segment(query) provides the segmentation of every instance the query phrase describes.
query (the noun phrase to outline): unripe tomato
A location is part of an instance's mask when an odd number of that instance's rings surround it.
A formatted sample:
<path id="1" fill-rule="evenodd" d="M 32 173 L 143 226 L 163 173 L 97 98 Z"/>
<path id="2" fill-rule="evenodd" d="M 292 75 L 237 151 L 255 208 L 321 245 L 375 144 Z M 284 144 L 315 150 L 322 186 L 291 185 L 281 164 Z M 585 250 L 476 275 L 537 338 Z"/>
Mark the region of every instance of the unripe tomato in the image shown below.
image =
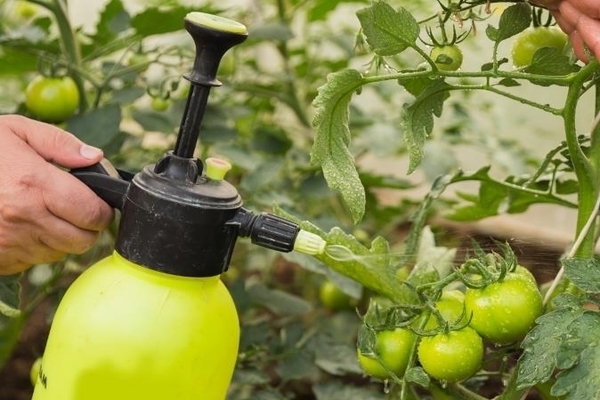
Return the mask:
<path id="1" fill-rule="evenodd" d="M 512 45 L 511 52 L 513 63 L 518 68 L 527 66 L 531 64 L 535 52 L 544 47 L 552 47 L 562 52 L 568 41 L 567 35 L 561 30 L 555 27 L 530 27 L 517 35 Z"/>
<path id="2" fill-rule="evenodd" d="M 463 53 L 457 45 L 451 45 L 447 44 L 449 45 L 436 46 L 431 49 L 430 56 L 440 70 L 447 71 L 455 71 L 459 69 L 462 64 L 463 60 Z"/>
<path id="3" fill-rule="evenodd" d="M 418 347 L 418 355 L 420 363 L 427 374 L 436 379 L 447 382 L 456 382 L 461 381 L 470 377 L 480 369 L 484 353 L 483 341 L 476 331 L 468 327 L 465 327 L 461 329 L 422 338 Z"/>
<path id="4" fill-rule="evenodd" d="M 67 76 L 63 77 L 45 77 L 40 75 L 33 79 L 28 85 L 25 92 L 25 103 L 30 112 L 41 120 L 48 122 L 57 123 L 64 121 L 73 115 L 76 111 L 79 105 L 79 93 L 76 85 L 72 78 Z"/>
<path id="5" fill-rule="evenodd" d="M 151 102 L 151 106 L 153 110 L 158 111 L 160 112 L 165 111 L 169 108 L 171 104 L 171 100 L 167 98 L 157 97 L 153 97 Z"/>
<path id="6" fill-rule="evenodd" d="M 14 4 L 14 11 L 17 17 L 23 19 L 30 19 L 38 14 L 39 10 L 37 6 L 27 1 L 23 0 L 17 0 Z"/>
<path id="7" fill-rule="evenodd" d="M 467 315 L 471 315 L 470 326 L 476 330 L 480 335 L 494 343 L 503 345 L 522 339 L 532 327 L 537 317 L 541 315 L 543 309 L 541 293 L 531 276 L 521 270 L 517 272 L 510 273 L 501 281 L 495 282 L 483 288 L 477 289 L 468 288 L 465 295 L 465 304 Z"/>
<path id="8" fill-rule="evenodd" d="M 328 309 L 332 311 L 347 310 L 352 309 L 355 304 L 354 299 L 342 291 L 334 284 L 330 281 L 325 281 L 320 287 L 319 293 L 319 297 L 322 304 Z"/>
<path id="9" fill-rule="evenodd" d="M 409 330 L 402 328 L 397 328 L 393 330 L 387 330 L 378 332 L 376 336 L 377 344 L 377 350 L 384 365 L 398 377 L 402 377 L 406 371 L 413 347 L 417 339 L 417 335 Z M 364 355 L 358 349 L 358 359 L 361 366 L 365 373 L 370 376 L 381 379 L 391 378 L 378 360 Z"/>
<path id="10" fill-rule="evenodd" d="M 448 290 L 443 292 L 440 298 L 436 303 L 435 306 L 445 321 L 450 324 L 467 322 L 467 317 L 464 308 L 464 294 L 458 290 Z M 425 327 L 426 330 L 431 330 L 435 329 L 439 326 L 439 322 L 435 315 L 430 315 Z"/>
<path id="11" fill-rule="evenodd" d="M 30 370 L 30 381 L 33 386 L 35 386 L 37 382 L 42 362 L 42 357 L 38 357 L 33 363 Z"/>

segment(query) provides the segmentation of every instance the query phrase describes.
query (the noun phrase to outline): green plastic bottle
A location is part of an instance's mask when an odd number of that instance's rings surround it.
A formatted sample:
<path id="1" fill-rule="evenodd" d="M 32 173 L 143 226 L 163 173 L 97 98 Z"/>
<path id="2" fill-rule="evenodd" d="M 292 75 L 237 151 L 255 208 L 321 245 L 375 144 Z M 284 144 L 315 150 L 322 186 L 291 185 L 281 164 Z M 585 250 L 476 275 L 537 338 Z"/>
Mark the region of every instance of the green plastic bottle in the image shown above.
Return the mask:
<path id="1" fill-rule="evenodd" d="M 250 237 L 253 243 L 280 251 L 300 251 L 311 254 L 323 252 L 325 243 L 319 236 L 300 230 L 296 224 L 270 214 L 256 214 L 243 208 L 238 191 L 223 178 L 231 166 L 223 160 L 209 158 L 204 162 L 193 157 L 210 88 L 220 84 L 215 75 L 221 57 L 230 47 L 243 41 L 247 35 L 246 28 L 237 22 L 202 13 L 191 13 L 185 19 L 185 26 L 195 42 L 197 53 L 193 69 L 186 77 L 191 85 L 175 149 L 134 175 L 103 164 L 71 171 L 108 203 L 122 212 L 114 253 L 86 270 L 68 289 L 55 314 L 32 400 L 224 400 L 236 362 L 239 339 L 239 324 L 235 306 L 219 275 L 227 270 L 237 237 Z"/>
<path id="2" fill-rule="evenodd" d="M 239 337 L 239 324 L 233 300 L 218 276 L 199 278 L 184 277 L 159 272 L 131 263 L 116 252 L 90 268 L 73 283 L 63 299 L 54 319 L 33 400 L 51 400 L 212 399 L 224 400 L 236 360 Z"/>

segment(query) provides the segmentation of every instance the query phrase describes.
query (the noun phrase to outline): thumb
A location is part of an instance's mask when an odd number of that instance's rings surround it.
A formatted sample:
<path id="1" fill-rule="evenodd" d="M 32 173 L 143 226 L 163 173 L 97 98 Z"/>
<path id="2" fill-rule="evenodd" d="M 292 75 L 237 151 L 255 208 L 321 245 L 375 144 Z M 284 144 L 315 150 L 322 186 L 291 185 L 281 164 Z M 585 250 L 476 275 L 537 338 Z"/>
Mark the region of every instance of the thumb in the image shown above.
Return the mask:
<path id="1" fill-rule="evenodd" d="M 101 149 L 86 144 L 73 135 L 55 126 L 37 121 L 25 117 L 14 115 L 2 117 L 11 131 L 22 140 L 26 142 L 33 150 L 48 162 L 52 162 L 66 168 L 74 168 L 88 166 L 98 162 L 103 159 L 103 153 Z"/>

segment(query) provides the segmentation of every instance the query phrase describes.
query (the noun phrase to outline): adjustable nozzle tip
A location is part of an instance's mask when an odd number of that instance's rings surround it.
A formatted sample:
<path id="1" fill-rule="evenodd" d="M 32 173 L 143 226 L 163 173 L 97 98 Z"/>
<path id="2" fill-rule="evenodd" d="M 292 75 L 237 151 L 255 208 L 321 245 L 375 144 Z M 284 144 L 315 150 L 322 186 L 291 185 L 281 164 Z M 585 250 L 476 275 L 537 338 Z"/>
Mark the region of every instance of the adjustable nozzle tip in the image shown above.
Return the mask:
<path id="1" fill-rule="evenodd" d="M 326 241 L 319 236 L 308 231 L 300 230 L 298 234 L 294 243 L 294 250 L 303 253 L 311 255 L 316 255 L 321 254 L 324 252 L 326 245 Z"/>

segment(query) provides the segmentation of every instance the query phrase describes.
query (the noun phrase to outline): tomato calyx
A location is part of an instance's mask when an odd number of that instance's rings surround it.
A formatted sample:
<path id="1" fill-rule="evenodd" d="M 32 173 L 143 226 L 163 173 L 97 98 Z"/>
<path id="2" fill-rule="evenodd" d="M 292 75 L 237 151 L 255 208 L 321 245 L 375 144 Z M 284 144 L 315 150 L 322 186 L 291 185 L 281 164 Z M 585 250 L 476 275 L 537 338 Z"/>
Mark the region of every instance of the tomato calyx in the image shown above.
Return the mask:
<path id="1" fill-rule="evenodd" d="M 474 244 L 475 256 L 465 261 L 457 271 L 460 280 L 464 283 L 467 288 L 483 288 L 495 282 L 499 282 L 505 279 L 508 274 L 515 271 L 518 266 L 517 258 L 508 244 L 504 243 L 496 242 L 496 244 L 502 252 L 502 255 L 496 252 L 486 253 L 476 244 Z"/>

